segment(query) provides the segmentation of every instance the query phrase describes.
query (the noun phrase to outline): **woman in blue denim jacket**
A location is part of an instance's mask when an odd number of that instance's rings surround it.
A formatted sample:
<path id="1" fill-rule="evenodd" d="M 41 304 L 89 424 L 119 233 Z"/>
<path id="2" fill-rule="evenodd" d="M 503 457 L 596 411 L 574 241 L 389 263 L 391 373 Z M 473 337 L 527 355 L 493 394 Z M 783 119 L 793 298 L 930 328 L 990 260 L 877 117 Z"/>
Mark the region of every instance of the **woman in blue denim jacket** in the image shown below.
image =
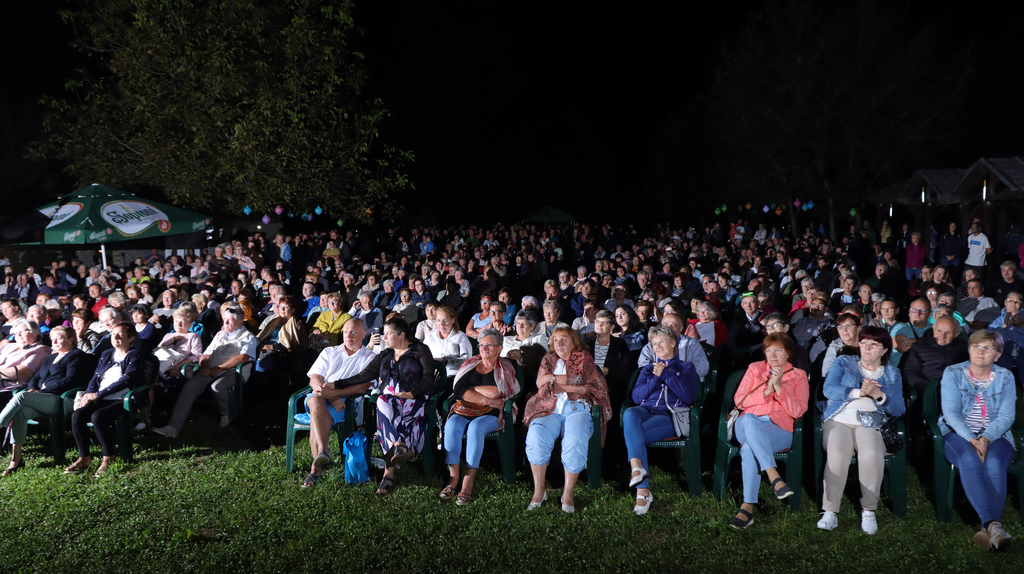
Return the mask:
<path id="1" fill-rule="evenodd" d="M 880 413 L 892 418 L 903 416 L 905 409 L 901 372 L 888 364 L 892 349 L 892 339 L 884 328 L 869 326 L 863 328 L 858 335 L 860 350 L 859 356 L 846 355 L 837 357 L 828 372 L 822 391 L 828 400 L 822 418 L 823 444 L 827 457 L 824 480 L 823 516 L 816 526 L 824 530 L 832 530 L 838 526 L 837 515 L 847 480 L 851 458 L 856 451 L 861 489 L 862 530 L 869 535 L 878 531 L 875 514 L 884 472 L 885 447 L 880 428 L 881 416 L 869 421 L 861 414 Z"/>
<path id="2" fill-rule="evenodd" d="M 979 548 L 999 550 L 1011 539 L 999 522 L 1006 498 L 1006 472 L 1014 457 L 1014 444 L 1010 430 L 1015 418 L 1016 386 L 1011 372 L 995 364 L 1003 350 L 1003 339 L 999 333 L 987 330 L 978 330 L 969 339 L 969 361 L 952 365 L 945 369 L 941 382 L 942 415 L 938 423 L 944 438 L 946 459 L 959 470 L 967 498 L 979 515 L 983 527 L 974 537 L 974 542 Z"/>

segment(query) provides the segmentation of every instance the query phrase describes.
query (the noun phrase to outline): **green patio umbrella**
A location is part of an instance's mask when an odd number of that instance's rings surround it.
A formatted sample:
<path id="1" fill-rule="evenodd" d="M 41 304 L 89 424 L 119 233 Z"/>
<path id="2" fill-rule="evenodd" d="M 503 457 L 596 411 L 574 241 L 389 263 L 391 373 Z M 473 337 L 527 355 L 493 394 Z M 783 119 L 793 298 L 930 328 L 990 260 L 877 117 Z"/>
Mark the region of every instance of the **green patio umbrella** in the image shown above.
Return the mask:
<path id="1" fill-rule="evenodd" d="M 105 243 L 191 233 L 206 229 L 212 221 L 210 217 L 142 198 L 126 192 L 97 184 L 93 184 L 62 197 L 57 201 L 41 207 L 36 210 L 49 220 L 43 232 L 42 243 L 49 245 L 100 244 L 104 268 L 106 264 Z"/>

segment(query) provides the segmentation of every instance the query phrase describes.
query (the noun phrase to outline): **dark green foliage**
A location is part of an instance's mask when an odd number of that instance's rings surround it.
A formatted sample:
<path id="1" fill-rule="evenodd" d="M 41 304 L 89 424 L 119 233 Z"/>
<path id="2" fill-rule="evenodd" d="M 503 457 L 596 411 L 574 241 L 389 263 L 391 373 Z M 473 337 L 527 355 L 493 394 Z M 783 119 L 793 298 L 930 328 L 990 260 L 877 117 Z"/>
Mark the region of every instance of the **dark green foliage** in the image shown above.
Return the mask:
<path id="1" fill-rule="evenodd" d="M 258 213 L 270 211 L 279 203 L 297 214 L 321 205 L 330 216 L 367 221 L 396 214 L 392 195 L 412 187 L 402 167 L 413 155 L 379 143 L 377 130 L 388 115 L 381 101 L 364 96 L 363 55 L 349 47 L 356 34 L 351 1 L 287 0 L 190 2 L 186 0 L 79 0 L 80 8 L 59 13 L 77 31 L 75 46 L 99 60 L 99 67 L 68 83 L 73 99 L 47 98 L 50 113 L 45 120 L 46 138 L 32 149 L 36 156 L 52 155 L 67 162 L 69 171 L 84 185 L 95 181 L 121 188 L 158 188 L 189 209 L 212 209 L 236 215 L 247 203 Z"/>

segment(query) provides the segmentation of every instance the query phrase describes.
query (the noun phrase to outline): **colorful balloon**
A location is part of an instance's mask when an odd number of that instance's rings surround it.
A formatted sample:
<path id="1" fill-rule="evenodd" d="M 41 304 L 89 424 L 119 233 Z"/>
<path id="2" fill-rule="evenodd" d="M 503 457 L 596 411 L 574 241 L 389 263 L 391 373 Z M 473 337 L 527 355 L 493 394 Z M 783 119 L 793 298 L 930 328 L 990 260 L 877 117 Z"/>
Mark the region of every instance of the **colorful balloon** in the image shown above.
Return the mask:
<path id="1" fill-rule="evenodd" d="M 314 213 L 317 215 L 322 215 L 324 211 L 319 205 L 315 208 Z"/>
<path id="2" fill-rule="evenodd" d="M 274 210 L 274 211 L 277 215 L 281 215 L 283 213 L 283 209 L 279 204 Z"/>
<path id="3" fill-rule="evenodd" d="M 265 214 L 262 219 L 262 221 L 265 225 L 270 223 L 271 221 L 271 219 L 268 214 Z"/>
<path id="4" fill-rule="evenodd" d="M 243 213 L 247 216 L 251 214 L 252 213 L 252 209 L 250 206 L 246 205 L 243 209 Z"/>

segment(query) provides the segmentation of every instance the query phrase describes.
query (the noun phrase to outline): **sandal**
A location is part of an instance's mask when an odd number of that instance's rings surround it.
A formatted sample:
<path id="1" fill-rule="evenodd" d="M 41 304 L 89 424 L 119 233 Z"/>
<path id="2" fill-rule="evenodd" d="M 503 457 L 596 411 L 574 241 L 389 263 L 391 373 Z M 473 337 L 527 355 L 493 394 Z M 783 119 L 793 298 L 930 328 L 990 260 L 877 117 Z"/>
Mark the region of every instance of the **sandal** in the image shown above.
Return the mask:
<path id="1" fill-rule="evenodd" d="M 407 447 L 403 445 L 398 445 L 395 453 L 391 459 L 392 464 L 397 464 L 406 460 L 413 457 L 415 454 L 412 450 Z"/>
<path id="2" fill-rule="evenodd" d="M 301 487 L 305 489 L 314 487 L 318 481 L 323 477 L 318 474 L 310 473 L 304 480 Z"/>
<path id="3" fill-rule="evenodd" d="M 99 478 L 103 476 L 108 472 L 110 467 L 114 464 L 115 460 L 111 459 L 112 460 L 103 460 L 100 465 L 97 469 L 93 476 L 95 478 Z"/>
<path id="4" fill-rule="evenodd" d="M 92 460 L 91 457 L 81 457 L 72 464 L 64 469 L 64 474 L 79 474 L 87 471 L 91 465 Z"/>
<path id="5" fill-rule="evenodd" d="M 391 495 L 394 491 L 393 479 L 385 476 L 380 483 L 376 491 L 377 495 Z"/>
<path id="6" fill-rule="evenodd" d="M 6 469 L 1 473 L 0 472 L 0 477 L 5 477 L 9 476 L 13 474 L 19 470 L 25 467 L 25 462 L 23 457 L 17 464 L 13 464 Z"/>
<path id="7" fill-rule="evenodd" d="M 747 520 L 741 520 L 738 516 L 733 518 L 729 524 L 733 529 L 741 530 L 745 529 L 755 522 L 752 513 L 742 508 L 737 513 L 747 516 Z"/>
<path id="8" fill-rule="evenodd" d="M 645 480 L 648 474 L 646 470 L 641 467 L 632 470 L 631 477 L 628 486 L 631 488 L 635 487 Z"/>
<path id="9" fill-rule="evenodd" d="M 456 500 L 456 504 L 460 506 L 464 506 L 470 504 L 473 499 L 471 494 L 459 493 Z"/>
<path id="10" fill-rule="evenodd" d="M 784 480 L 780 477 L 772 481 L 772 487 L 774 491 L 777 498 L 781 500 L 787 498 L 796 493 L 783 481 Z M 784 484 L 780 487 L 776 487 L 776 484 L 780 482 Z"/>
<path id="11" fill-rule="evenodd" d="M 444 500 L 448 500 L 454 497 L 456 493 L 455 488 L 451 486 L 446 486 L 440 491 L 439 497 Z"/>
<path id="12" fill-rule="evenodd" d="M 325 451 L 320 453 L 313 459 L 313 466 L 318 469 L 322 469 L 332 463 L 331 457 L 329 452 Z"/>

